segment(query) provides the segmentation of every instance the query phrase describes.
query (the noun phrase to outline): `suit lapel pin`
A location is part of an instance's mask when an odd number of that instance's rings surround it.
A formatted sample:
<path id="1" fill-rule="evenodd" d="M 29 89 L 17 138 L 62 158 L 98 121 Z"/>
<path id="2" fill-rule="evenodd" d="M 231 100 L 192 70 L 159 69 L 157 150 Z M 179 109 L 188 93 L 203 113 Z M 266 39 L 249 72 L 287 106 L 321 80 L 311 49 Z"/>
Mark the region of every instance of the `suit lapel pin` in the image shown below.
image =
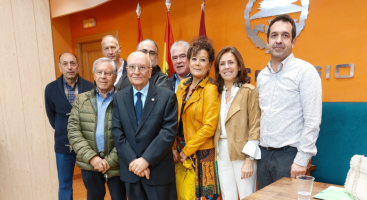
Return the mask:
<path id="1" fill-rule="evenodd" d="M 155 101 L 155 99 L 153 98 L 150 100 Z"/>

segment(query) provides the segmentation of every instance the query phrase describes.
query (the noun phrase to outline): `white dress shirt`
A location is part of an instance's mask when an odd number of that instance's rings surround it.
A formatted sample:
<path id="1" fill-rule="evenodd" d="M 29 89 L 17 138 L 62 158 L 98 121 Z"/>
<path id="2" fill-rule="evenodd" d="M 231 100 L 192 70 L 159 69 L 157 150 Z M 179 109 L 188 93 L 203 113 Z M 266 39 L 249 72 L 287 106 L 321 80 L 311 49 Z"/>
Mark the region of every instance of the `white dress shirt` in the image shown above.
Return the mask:
<path id="1" fill-rule="evenodd" d="M 144 108 L 145 103 L 147 96 L 149 88 L 149 81 L 146 86 L 142 89 L 140 91 L 136 90 L 133 86 L 134 103 L 134 107 L 136 105 L 137 99 L 136 93 L 139 92 L 141 93 L 142 108 Z"/>
<path id="2" fill-rule="evenodd" d="M 225 139 L 227 138 L 227 134 L 225 126 L 225 124 L 228 112 L 234 99 L 240 88 L 240 87 L 233 85 L 231 89 L 231 92 L 230 101 L 227 105 L 225 95 L 227 91 L 227 89 L 224 85 L 223 89 L 221 103 L 220 113 L 221 131 L 220 137 L 221 139 Z M 259 147 L 259 141 L 257 140 L 249 140 L 244 147 L 242 151 L 245 154 L 255 158 L 256 159 L 261 159 L 261 151 Z"/>
<path id="3" fill-rule="evenodd" d="M 124 61 L 125 60 L 121 59 L 122 60 L 122 64 L 118 70 L 117 73 L 117 78 L 114 84 L 115 87 L 116 85 L 120 79 L 123 73 L 123 69 Z"/>
<path id="4" fill-rule="evenodd" d="M 264 147 L 269 147 L 278 148 L 286 146 L 296 147 L 298 152 L 293 163 L 306 167 L 312 156 L 316 155 L 317 151 L 315 143 L 318 137 L 321 122 L 322 106 L 322 93 L 321 80 L 315 68 L 309 63 L 296 58 L 291 54 L 277 67 L 278 71 L 274 72 L 271 66 L 271 60 L 267 65 L 259 74 L 257 78 L 257 86 L 259 93 L 259 105 L 261 110 L 260 131 L 260 145 Z"/>

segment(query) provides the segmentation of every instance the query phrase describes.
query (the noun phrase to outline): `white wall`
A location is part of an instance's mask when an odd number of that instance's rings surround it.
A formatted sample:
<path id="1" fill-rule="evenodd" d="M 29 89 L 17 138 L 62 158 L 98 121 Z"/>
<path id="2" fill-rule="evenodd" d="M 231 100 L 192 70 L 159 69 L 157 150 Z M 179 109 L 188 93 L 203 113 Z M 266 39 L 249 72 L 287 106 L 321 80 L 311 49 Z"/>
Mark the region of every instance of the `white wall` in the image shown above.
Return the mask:
<path id="1" fill-rule="evenodd" d="M 50 0 L 51 14 L 52 18 L 58 17 L 62 16 L 81 11 L 95 7 L 106 2 L 111 1 L 109 0 Z"/>

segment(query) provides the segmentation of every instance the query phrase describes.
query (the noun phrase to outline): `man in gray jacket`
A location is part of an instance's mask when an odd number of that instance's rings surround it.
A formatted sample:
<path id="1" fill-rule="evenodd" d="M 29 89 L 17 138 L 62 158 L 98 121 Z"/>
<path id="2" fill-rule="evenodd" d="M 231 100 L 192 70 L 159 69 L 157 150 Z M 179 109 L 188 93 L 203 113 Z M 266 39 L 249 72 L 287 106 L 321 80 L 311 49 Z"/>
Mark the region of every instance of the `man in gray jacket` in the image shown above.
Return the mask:
<path id="1" fill-rule="evenodd" d="M 77 165 L 81 168 L 82 178 L 87 191 L 87 200 L 103 200 L 106 192 L 105 187 L 106 181 L 110 192 L 112 200 L 116 200 L 125 199 L 126 193 L 124 182 L 120 181 L 119 162 L 117 153 L 111 133 L 113 101 L 112 100 L 115 92 L 114 85 L 117 76 L 116 63 L 108 58 L 100 58 L 95 61 L 93 65 L 93 71 L 94 77 L 97 87 L 85 93 L 78 95 L 73 105 L 70 115 L 68 125 L 68 138 L 70 143 L 77 155 Z"/>

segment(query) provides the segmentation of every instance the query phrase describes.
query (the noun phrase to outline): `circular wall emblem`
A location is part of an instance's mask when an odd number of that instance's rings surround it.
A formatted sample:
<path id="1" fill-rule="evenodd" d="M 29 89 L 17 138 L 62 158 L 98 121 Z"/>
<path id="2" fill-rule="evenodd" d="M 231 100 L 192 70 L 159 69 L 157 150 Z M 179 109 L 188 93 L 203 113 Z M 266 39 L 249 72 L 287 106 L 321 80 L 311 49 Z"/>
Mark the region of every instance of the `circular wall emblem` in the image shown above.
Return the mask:
<path id="1" fill-rule="evenodd" d="M 249 1 L 244 12 L 245 23 L 247 35 L 255 45 L 261 49 L 266 48 L 267 44 L 263 39 L 258 36 L 259 32 L 263 32 L 267 34 L 268 25 L 263 24 L 255 25 L 253 29 L 251 23 L 252 20 L 266 17 L 270 17 L 274 16 L 274 18 L 279 15 L 286 14 L 301 12 L 298 24 L 297 19 L 293 20 L 295 21 L 297 33 L 296 36 L 302 31 L 305 25 L 305 20 L 307 19 L 308 13 L 309 4 L 309 0 L 300 0 L 302 5 L 301 7 L 292 3 L 299 1 L 297 0 L 262 0 L 260 3 L 260 8 L 257 9 L 261 10 L 250 17 L 250 12 L 252 11 L 254 3 L 258 0 L 249 0 Z"/>

